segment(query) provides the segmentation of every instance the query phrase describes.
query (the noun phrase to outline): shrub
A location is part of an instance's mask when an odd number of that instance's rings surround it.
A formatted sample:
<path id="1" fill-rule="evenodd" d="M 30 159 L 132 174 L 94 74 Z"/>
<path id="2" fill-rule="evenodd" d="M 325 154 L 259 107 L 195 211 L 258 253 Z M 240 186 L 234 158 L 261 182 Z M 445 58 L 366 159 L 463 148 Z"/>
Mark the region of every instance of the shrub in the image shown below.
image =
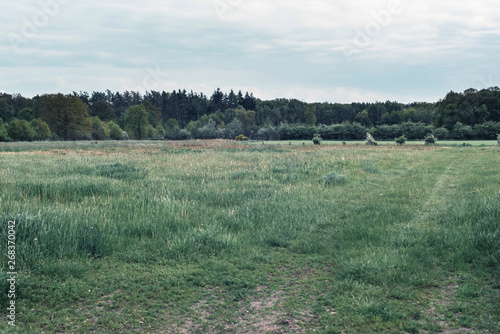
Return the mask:
<path id="1" fill-rule="evenodd" d="M 311 127 L 307 127 L 302 125 L 293 125 L 283 124 L 278 127 L 279 136 L 281 140 L 308 140 L 313 136 L 315 132 L 315 128 Z"/>
<path id="2" fill-rule="evenodd" d="M 245 133 L 244 132 L 244 131 L 242 123 L 239 119 L 235 119 L 225 127 L 222 132 L 222 136 L 227 139 L 232 139 L 236 137 L 237 135 Z"/>
<path id="3" fill-rule="evenodd" d="M 206 125 L 205 125 L 198 129 L 196 137 L 199 139 L 215 139 L 215 138 L 219 137 L 219 133 L 216 127 L 216 122 L 211 119 L 209 119 Z"/>
<path id="4" fill-rule="evenodd" d="M 312 140 L 315 145 L 320 145 L 322 140 L 321 135 L 320 137 L 319 133 L 316 133 L 313 138 Z"/>
<path id="5" fill-rule="evenodd" d="M 416 140 L 424 138 L 426 134 L 432 131 L 432 127 L 428 126 L 421 122 L 416 123 L 412 122 L 403 122 L 400 126 L 403 133 L 408 139 L 412 140 Z"/>
<path id="6" fill-rule="evenodd" d="M 119 126 L 119 125 L 112 121 L 111 121 L 107 123 L 110 131 L 109 136 L 109 137 L 114 140 L 123 140 L 124 138 L 124 132 Z"/>
<path id="7" fill-rule="evenodd" d="M 452 138 L 456 140 L 469 140 L 473 138 L 473 131 L 471 126 L 462 124 L 463 123 L 457 122 L 454 127 L 451 133 Z"/>
<path id="8" fill-rule="evenodd" d="M 407 138 L 403 135 L 397 138 L 395 138 L 396 143 L 400 145 L 404 145 L 407 140 Z"/>
<path id="9" fill-rule="evenodd" d="M 167 120 L 167 121 L 164 125 L 165 133 L 164 137 L 167 139 L 175 139 L 178 133 L 181 129 L 180 128 L 177 120 L 172 118 L 171 118 Z"/>
<path id="10" fill-rule="evenodd" d="M 366 145 L 377 145 L 376 141 L 375 140 L 371 134 L 369 133 L 367 133 L 366 138 Z"/>
<path id="11" fill-rule="evenodd" d="M 396 124 L 397 125 L 378 125 L 380 126 L 370 128 L 369 131 L 373 136 L 378 138 L 380 140 L 391 140 L 398 137 L 403 135 L 403 132 L 400 125 Z"/>
<path id="12" fill-rule="evenodd" d="M 366 129 L 360 124 L 356 122 L 352 123 L 343 123 L 342 125 L 344 129 L 344 133 L 343 135 L 345 140 L 359 140 L 366 136 Z"/>
<path id="13" fill-rule="evenodd" d="M 260 128 L 257 132 L 257 139 L 262 140 L 277 140 L 279 139 L 279 135 L 277 131 L 274 127 L 268 127 L 264 128 Z"/>
<path id="14" fill-rule="evenodd" d="M 145 138 L 143 139 L 159 139 L 159 135 L 160 136 L 158 132 L 152 125 L 148 125 L 147 128 L 147 134 Z"/>
<path id="15" fill-rule="evenodd" d="M 500 122 L 495 123 L 490 121 L 482 124 L 478 124 L 474 126 L 473 131 L 474 139 L 489 140 L 494 140 L 497 138 L 497 134 L 500 133 Z"/>
<path id="16" fill-rule="evenodd" d="M 7 141 L 9 137 L 8 136 L 7 129 L 5 125 L 5 124 L 1 118 L 0 119 L 0 141 Z"/>
<path id="17" fill-rule="evenodd" d="M 30 125 L 28 121 L 24 120 L 15 119 L 10 122 L 7 128 L 7 131 L 10 138 L 15 141 L 31 141 L 34 136 L 34 130 Z"/>
<path id="18" fill-rule="evenodd" d="M 426 145 L 434 145 L 436 141 L 436 139 L 433 135 L 429 133 L 424 139 Z"/>
<path id="19" fill-rule="evenodd" d="M 33 139 L 38 141 L 49 140 L 52 136 L 52 134 L 47 123 L 46 123 L 40 119 L 34 119 L 30 122 L 30 126 L 34 129 L 34 134 Z"/>
<path id="20" fill-rule="evenodd" d="M 441 140 L 445 140 L 449 138 L 450 134 L 449 130 L 443 127 L 439 128 L 437 128 L 432 131 L 432 133 L 435 137 L 436 139 Z"/>
<path id="21" fill-rule="evenodd" d="M 155 129 L 157 133 L 157 139 L 163 139 L 165 137 L 166 133 L 165 128 L 160 124 L 158 124 L 155 128 Z"/>
<path id="22" fill-rule="evenodd" d="M 187 140 L 192 139 L 191 131 L 190 133 L 187 129 L 182 129 L 176 134 L 175 139 L 178 140 Z"/>
<path id="23" fill-rule="evenodd" d="M 110 129 L 108 125 L 106 123 L 101 121 L 96 115 L 95 117 L 91 117 L 89 118 L 91 125 L 91 133 L 92 139 L 97 140 L 103 140 L 109 138 L 110 134 Z"/>
<path id="24" fill-rule="evenodd" d="M 234 138 L 238 141 L 244 141 L 248 140 L 248 137 L 247 137 L 242 134 L 239 135 Z"/>

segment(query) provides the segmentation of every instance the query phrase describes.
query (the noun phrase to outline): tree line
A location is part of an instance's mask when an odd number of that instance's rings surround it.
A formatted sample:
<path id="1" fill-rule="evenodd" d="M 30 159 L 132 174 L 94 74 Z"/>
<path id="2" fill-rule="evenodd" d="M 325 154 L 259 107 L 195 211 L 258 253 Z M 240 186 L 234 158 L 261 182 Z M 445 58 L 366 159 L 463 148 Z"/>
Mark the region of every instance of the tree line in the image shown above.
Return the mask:
<path id="1" fill-rule="evenodd" d="M 144 94 L 137 92 L 114 93 L 109 90 L 102 92 L 74 92 L 70 94 L 47 94 L 26 98 L 19 94 L 0 93 L 0 141 L 61 140 L 80 140 L 165 139 L 178 140 L 195 138 L 204 139 L 222 138 L 233 139 L 239 135 L 261 140 L 280 139 L 284 140 L 311 139 L 317 133 L 324 139 L 349 140 L 364 139 L 368 131 L 378 140 L 391 140 L 404 134 L 408 139 L 421 139 L 430 132 L 440 139 L 495 139 L 500 132 L 500 90 L 497 86 L 482 90 L 468 89 L 461 93 L 451 91 L 442 99 L 434 103 L 418 103 L 404 104 L 392 101 L 369 103 L 307 103 L 294 99 L 259 100 L 251 93 L 233 92 L 225 93 L 218 89 L 209 97 L 201 93 L 188 92 L 184 90 L 168 92 L 151 91 Z"/>

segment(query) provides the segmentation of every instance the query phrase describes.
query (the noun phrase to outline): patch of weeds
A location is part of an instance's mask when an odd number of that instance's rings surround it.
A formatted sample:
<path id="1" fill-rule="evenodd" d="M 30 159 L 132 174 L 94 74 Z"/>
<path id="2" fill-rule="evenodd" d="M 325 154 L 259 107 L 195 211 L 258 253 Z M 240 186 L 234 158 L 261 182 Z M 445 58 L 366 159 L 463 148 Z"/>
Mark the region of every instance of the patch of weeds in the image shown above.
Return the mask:
<path id="1" fill-rule="evenodd" d="M 73 261 L 60 261 L 58 262 L 51 262 L 44 264 L 37 268 L 36 272 L 40 275 L 48 276 L 52 278 L 56 278 L 61 280 L 65 280 L 69 278 L 82 278 L 88 270 L 88 266 L 86 263 Z"/>
<path id="2" fill-rule="evenodd" d="M 369 318 L 378 318 L 384 321 L 391 321 L 396 320 L 401 318 L 401 316 L 393 311 L 386 302 L 378 302 L 374 303 L 369 303 L 362 305 L 359 309 L 359 313 Z"/>
<path id="3" fill-rule="evenodd" d="M 190 149 L 183 148 L 181 149 L 172 149 L 168 150 L 168 154 L 186 154 L 197 153 L 201 153 L 204 151 L 200 150 Z"/>
<path id="4" fill-rule="evenodd" d="M 247 172 L 241 171 L 237 171 L 230 174 L 231 181 L 232 180 L 240 180 L 248 178 L 249 173 Z"/>
<path id="5" fill-rule="evenodd" d="M 104 248 L 103 235 L 102 230 L 99 229 L 98 225 L 93 225 L 87 224 L 83 229 L 82 233 L 82 237 L 80 239 L 80 248 L 84 254 L 87 254 L 92 257 L 99 257 L 103 255 Z"/>
<path id="6" fill-rule="evenodd" d="M 109 178 L 113 179 L 126 180 L 131 180 L 140 179 L 144 178 L 144 175 L 140 173 L 138 169 L 132 166 L 127 165 L 120 162 L 114 162 L 112 163 L 106 163 L 96 166 L 96 174 L 100 176 Z"/>
<path id="7" fill-rule="evenodd" d="M 220 149 L 221 152 L 233 153 L 238 152 L 255 152 L 264 153 L 273 152 L 277 153 L 286 152 L 291 152 L 291 150 L 278 147 L 278 146 L 270 144 L 260 144 L 262 145 L 254 146 L 243 146 L 240 148 L 228 148 Z"/>
<path id="8" fill-rule="evenodd" d="M 98 224 L 91 224 L 91 219 L 96 215 L 88 213 L 86 219 L 86 223 L 83 227 L 79 239 L 79 248 L 83 254 L 93 258 L 98 258 L 103 256 L 107 250 L 105 239 L 103 235 L 103 231 Z"/>
<path id="9" fill-rule="evenodd" d="M 388 294 L 387 297 L 392 299 L 404 301 L 406 300 L 410 300 L 412 296 L 411 295 L 411 294 L 405 291 L 400 290 L 396 289 L 392 289 Z"/>
<path id="10" fill-rule="evenodd" d="M 379 171 L 379 170 L 375 164 L 371 161 L 365 160 L 363 163 L 363 170 L 367 173 L 375 174 L 380 172 Z"/>
<path id="11" fill-rule="evenodd" d="M 346 183 L 346 179 L 344 175 L 338 175 L 334 173 L 330 173 L 325 175 L 319 180 L 319 183 L 325 185 L 323 186 L 328 186 L 344 184 Z"/>
<path id="12" fill-rule="evenodd" d="M 64 202 L 71 201 L 81 201 L 87 197 L 97 197 L 101 195 L 108 195 L 114 192 L 112 180 L 94 178 L 90 176 L 75 175 L 73 176 L 66 176 L 45 180 L 20 180 L 14 184 L 21 197 L 34 197 L 42 201 Z"/>
<path id="13" fill-rule="evenodd" d="M 460 287 L 457 292 L 459 296 L 463 298 L 464 299 L 473 299 L 478 298 L 483 295 L 483 289 L 481 286 L 465 284 L 465 285 L 460 286 Z"/>
<path id="14" fill-rule="evenodd" d="M 403 330 L 408 333 L 415 334 L 421 333 L 419 329 L 420 327 L 421 326 L 419 322 L 415 321 L 405 321 L 402 326 L 403 326 Z"/>
<path id="15" fill-rule="evenodd" d="M 220 226 L 205 226 L 192 230 L 184 235 L 173 238 L 167 242 L 168 253 L 165 254 L 166 258 L 183 258 L 187 256 L 195 254 L 214 255 L 237 250 L 238 241 L 236 237 Z"/>
<path id="16" fill-rule="evenodd" d="M 286 248 L 287 247 L 290 245 L 290 242 L 281 236 L 279 235 L 271 235 L 266 238 L 266 244 L 272 247 Z"/>
<path id="17" fill-rule="evenodd" d="M 271 170 L 272 173 L 275 174 L 280 174 L 288 172 L 288 169 L 284 168 L 273 167 Z"/>

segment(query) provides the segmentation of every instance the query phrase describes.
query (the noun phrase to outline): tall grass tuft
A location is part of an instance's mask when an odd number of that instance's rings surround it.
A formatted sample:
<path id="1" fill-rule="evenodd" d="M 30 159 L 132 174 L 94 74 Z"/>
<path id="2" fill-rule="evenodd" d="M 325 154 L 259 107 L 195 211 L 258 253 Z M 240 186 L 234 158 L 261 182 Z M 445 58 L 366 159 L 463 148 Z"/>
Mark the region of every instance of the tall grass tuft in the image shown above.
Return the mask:
<path id="1" fill-rule="evenodd" d="M 103 256 L 104 252 L 104 247 L 103 232 L 97 224 L 91 226 L 90 222 L 83 226 L 82 233 L 80 237 L 80 243 L 79 247 L 83 254 L 90 257 L 97 258 Z"/>
<path id="2" fill-rule="evenodd" d="M 344 175 L 338 175 L 334 173 L 328 173 L 323 176 L 318 182 L 324 186 L 328 186 L 344 184 L 346 183 L 346 179 Z"/>
<path id="3" fill-rule="evenodd" d="M 114 162 L 110 163 L 99 164 L 96 168 L 96 173 L 97 175 L 113 179 L 128 180 L 132 180 L 144 178 L 144 175 L 140 174 L 140 171 L 135 167 L 124 164 L 120 162 Z"/>

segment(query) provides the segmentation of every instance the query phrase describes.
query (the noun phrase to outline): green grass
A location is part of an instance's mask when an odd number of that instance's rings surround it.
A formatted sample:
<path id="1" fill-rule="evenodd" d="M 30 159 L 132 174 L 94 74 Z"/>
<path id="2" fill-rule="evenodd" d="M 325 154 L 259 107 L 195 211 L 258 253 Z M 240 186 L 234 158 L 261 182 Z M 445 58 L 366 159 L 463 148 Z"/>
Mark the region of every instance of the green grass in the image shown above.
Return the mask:
<path id="1" fill-rule="evenodd" d="M 462 141 L 444 140 L 438 140 L 435 145 L 438 146 L 451 146 L 453 147 L 464 146 L 463 144 L 468 147 L 473 146 L 482 146 L 488 147 L 495 146 L 499 143 L 495 140 L 466 140 Z M 266 141 L 252 140 L 247 143 L 253 144 L 276 145 L 289 145 L 293 146 L 302 145 L 313 145 L 312 139 L 310 140 L 294 140 L 288 141 L 284 140 L 278 141 Z M 364 140 L 342 141 L 327 140 L 323 140 L 320 145 L 365 145 L 366 141 Z M 409 140 L 402 146 L 419 145 L 425 145 L 425 142 L 422 140 Z M 390 141 L 381 141 L 377 140 L 377 145 L 397 145 L 394 140 Z"/>
<path id="2" fill-rule="evenodd" d="M 0 331 L 10 333 L 73 332 L 82 333 L 145 332 L 226 333 L 282 332 L 367 333 L 434 333 L 472 329 L 476 333 L 500 332 L 500 306 L 500 179 L 498 172 L 500 149 L 491 147 L 365 145 L 327 146 L 248 143 L 244 144 L 220 141 L 195 141 L 187 142 L 102 142 L 3 144 L 0 155 L 0 243 L 7 246 L 7 221 L 16 219 L 17 327 L 12 329 L 5 321 L 0 322 Z M 1 306 L 5 315 L 8 298 L 6 246 L 2 246 L 0 265 Z"/>

